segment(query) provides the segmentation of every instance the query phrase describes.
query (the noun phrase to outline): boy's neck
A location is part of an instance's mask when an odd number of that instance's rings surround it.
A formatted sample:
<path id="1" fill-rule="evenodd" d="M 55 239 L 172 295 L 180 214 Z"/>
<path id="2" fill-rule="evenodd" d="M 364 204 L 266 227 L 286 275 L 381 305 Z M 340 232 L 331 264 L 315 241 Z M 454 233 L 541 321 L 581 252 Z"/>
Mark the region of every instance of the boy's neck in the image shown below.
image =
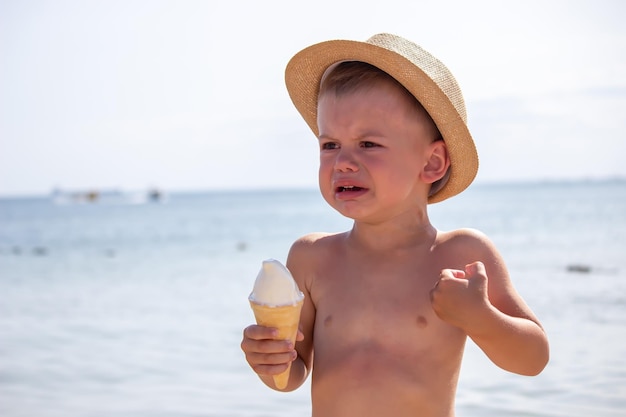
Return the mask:
<path id="1" fill-rule="evenodd" d="M 437 235 L 437 231 L 431 224 L 425 212 L 423 216 L 418 216 L 408 219 L 407 218 L 375 224 L 357 221 L 355 221 L 351 230 L 347 235 L 348 244 L 360 249 L 375 252 L 381 252 L 411 249 L 424 244 L 432 245 Z"/>

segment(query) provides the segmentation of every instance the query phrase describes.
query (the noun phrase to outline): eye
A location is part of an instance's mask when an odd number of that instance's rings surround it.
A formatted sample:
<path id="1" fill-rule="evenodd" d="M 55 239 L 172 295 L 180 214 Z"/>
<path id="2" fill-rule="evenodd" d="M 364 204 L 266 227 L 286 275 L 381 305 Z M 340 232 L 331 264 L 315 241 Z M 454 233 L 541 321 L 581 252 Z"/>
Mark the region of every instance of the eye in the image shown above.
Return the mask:
<path id="1" fill-rule="evenodd" d="M 364 148 L 370 148 L 379 147 L 380 145 L 376 143 L 369 141 L 364 141 L 362 142 L 361 142 L 360 146 Z"/>
<path id="2" fill-rule="evenodd" d="M 338 149 L 339 147 L 339 145 L 337 143 L 333 142 L 325 142 L 320 144 L 320 149 L 323 150 L 329 150 Z"/>

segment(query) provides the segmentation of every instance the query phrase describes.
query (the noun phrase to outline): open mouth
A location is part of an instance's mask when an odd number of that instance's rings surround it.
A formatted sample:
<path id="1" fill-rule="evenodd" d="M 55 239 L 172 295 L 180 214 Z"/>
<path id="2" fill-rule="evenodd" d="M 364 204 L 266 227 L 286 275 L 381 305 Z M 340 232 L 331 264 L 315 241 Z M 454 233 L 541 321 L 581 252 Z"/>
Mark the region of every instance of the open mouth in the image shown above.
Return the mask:
<path id="1" fill-rule="evenodd" d="M 356 186 L 339 186 L 341 187 L 337 187 L 337 192 L 351 192 L 364 190 L 364 188 Z"/>

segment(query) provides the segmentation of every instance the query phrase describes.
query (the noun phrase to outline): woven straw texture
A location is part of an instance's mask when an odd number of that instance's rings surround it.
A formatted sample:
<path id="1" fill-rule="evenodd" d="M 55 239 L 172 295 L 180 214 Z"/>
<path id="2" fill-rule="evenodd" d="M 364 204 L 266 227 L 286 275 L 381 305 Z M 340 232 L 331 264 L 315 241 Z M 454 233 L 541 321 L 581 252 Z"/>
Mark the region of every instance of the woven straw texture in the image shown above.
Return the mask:
<path id="1" fill-rule="evenodd" d="M 463 97 L 457 82 L 445 65 L 419 46 L 401 37 L 389 34 L 378 34 L 363 42 L 347 40 L 333 40 L 316 44 L 302 50 L 291 59 L 286 67 L 285 78 L 287 89 L 294 104 L 314 134 L 318 137 L 317 118 L 317 100 L 321 78 L 328 67 L 342 61 L 361 61 L 374 65 L 392 76 L 417 98 L 434 120 L 446 143 L 451 162 L 450 176 L 446 184 L 429 197 L 429 204 L 442 201 L 461 192 L 469 186 L 475 177 L 478 169 L 478 157 L 475 145 L 467 126 L 467 116 Z"/>

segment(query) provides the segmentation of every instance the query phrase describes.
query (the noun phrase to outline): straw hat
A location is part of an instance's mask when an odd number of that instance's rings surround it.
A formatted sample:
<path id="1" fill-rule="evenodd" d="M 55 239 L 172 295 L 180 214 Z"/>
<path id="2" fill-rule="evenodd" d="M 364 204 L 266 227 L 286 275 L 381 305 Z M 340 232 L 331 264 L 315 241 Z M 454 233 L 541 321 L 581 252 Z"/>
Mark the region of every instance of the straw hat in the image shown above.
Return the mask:
<path id="1" fill-rule="evenodd" d="M 363 42 L 344 40 L 332 40 L 316 44 L 306 48 L 295 55 L 289 62 L 286 68 L 285 79 L 288 92 L 295 106 L 316 136 L 318 136 L 317 117 L 317 101 L 321 78 L 329 66 L 342 61 L 362 61 L 375 66 L 391 75 L 416 97 L 433 119 L 445 141 L 451 162 L 449 179 L 439 190 L 429 197 L 429 203 L 439 202 L 459 193 L 469 186 L 475 177 L 478 169 L 478 157 L 474 142 L 468 129 L 465 106 L 461 91 L 455 79 L 445 65 L 419 46 L 401 37 L 389 34 L 378 34 Z"/>

